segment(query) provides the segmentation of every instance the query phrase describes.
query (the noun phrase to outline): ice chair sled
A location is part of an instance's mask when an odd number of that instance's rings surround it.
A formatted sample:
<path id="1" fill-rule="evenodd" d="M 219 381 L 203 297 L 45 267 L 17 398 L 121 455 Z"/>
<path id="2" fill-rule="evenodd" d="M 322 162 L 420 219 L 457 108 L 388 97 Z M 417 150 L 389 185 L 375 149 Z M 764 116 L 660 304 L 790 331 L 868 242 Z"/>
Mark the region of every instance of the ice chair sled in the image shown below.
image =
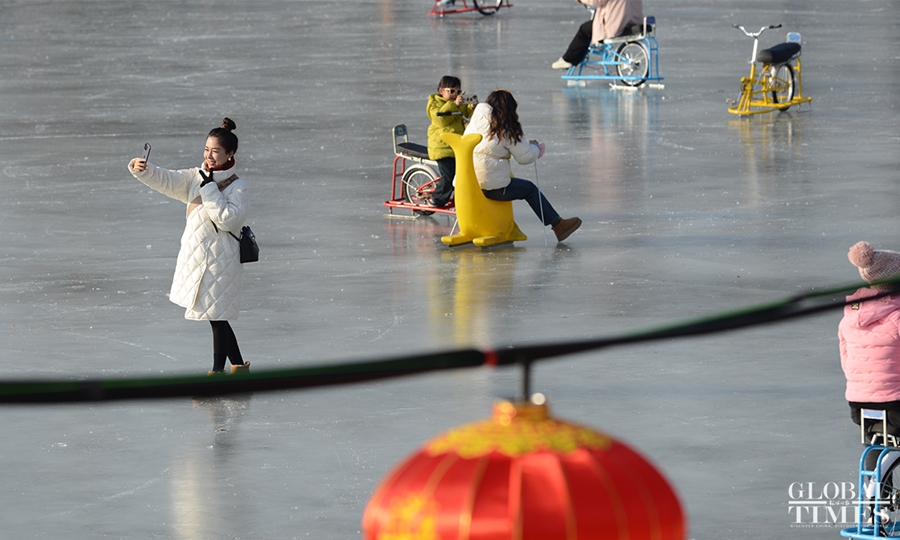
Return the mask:
<path id="1" fill-rule="evenodd" d="M 581 62 L 570 67 L 561 78 L 572 83 L 593 80 L 608 80 L 614 85 L 620 82 L 629 87 L 639 87 L 649 80 L 658 83 L 664 79 L 659 75 L 658 58 L 658 43 L 653 34 L 656 22 L 654 16 L 643 17 L 643 23 L 626 27 L 624 35 L 613 38 L 609 38 L 598 44 L 591 44 L 586 55 Z"/>
<path id="2" fill-rule="evenodd" d="M 429 159 L 427 147 L 410 141 L 407 126 L 403 124 L 395 125 L 392 132 L 394 155 L 391 188 L 391 198 L 382 204 L 389 209 L 389 216 L 394 216 L 394 209 L 410 209 L 414 216 L 429 215 L 436 213 L 456 214 L 452 203 L 444 207 L 431 207 L 430 196 L 439 177 L 437 161 Z"/>
<path id="3" fill-rule="evenodd" d="M 473 151 L 482 138 L 481 134 L 470 134 L 463 136 L 451 133 L 442 133 L 441 138 L 450 145 L 454 152 L 456 161 L 455 198 L 456 212 L 460 233 L 442 237 L 442 242 L 451 246 L 459 245 L 471 242 L 478 246 L 485 247 L 516 241 L 523 241 L 527 239 L 514 221 L 512 201 L 495 201 L 485 197 L 477 180 L 474 168 Z"/>
<path id="4" fill-rule="evenodd" d="M 786 37 L 786 42 L 778 44 L 770 48 L 757 52 L 759 43 L 758 37 L 766 27 L 755 33 L 749 33 L 741 26 L 733 25 L 754 39 L 750 76 L 741 78 L 741 95 L 737 101 L 728 100 L 732 106 L 728 108 L 729 113 L 740 115 L 752 115 L 776 111 L 784 111 L 795 105 L 799 107 L 804 103 L 811 105 L 812 97 L 803 97 L 802 84 L 802 72 L 800 59 L 802 36 L 796 32 L 789 32 Z M 778 28 L 781 24 L 767 28 Z M 758 70 L 757 64 L 762 64 Z"/>
<path id="5" fill-rule="evenodd" d="M 900 534 L 900 524 L 895 519 L 898 501 L 898 492 L 894 472 L 897 462 L 889 456 L 900 451 L 900 441 L 890 431 L 887 419 L 887 411 L 862 408 L 860 412 L 860 425 L 861 441 L 865 446 L 859 462 L 858 497 L 854 526 L 841 530 L 842 537 L 858 540 L 888 540 Z M 876 465 L 872 470 L 867 466 L 867 457 L 871 452 L 876 456 Z M 874 434 L 866 431 L 871 422 L 875 422 L 876 430 Z M 873 484 L 868 491 L 865 486 Z"/>

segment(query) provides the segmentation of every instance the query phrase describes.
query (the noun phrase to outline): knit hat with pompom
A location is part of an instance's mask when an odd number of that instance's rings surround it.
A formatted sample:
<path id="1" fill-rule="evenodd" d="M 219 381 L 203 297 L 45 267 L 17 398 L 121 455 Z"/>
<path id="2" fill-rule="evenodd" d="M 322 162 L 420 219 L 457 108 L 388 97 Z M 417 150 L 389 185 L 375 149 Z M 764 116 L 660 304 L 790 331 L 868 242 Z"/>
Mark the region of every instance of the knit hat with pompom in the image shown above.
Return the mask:
<path id="1" fill-rule="evenodd" d="M 900 273 L 900 253 L 886 250 L 877 251 L 867 242 L 862 241 L 851 247 L 848 256 L 851 263 L 858 268 L 860 276 L 869 283 L 886 279 L 896 275 Z M 893 285 L 889 284 L 882 286 L 889 288 Z"/>

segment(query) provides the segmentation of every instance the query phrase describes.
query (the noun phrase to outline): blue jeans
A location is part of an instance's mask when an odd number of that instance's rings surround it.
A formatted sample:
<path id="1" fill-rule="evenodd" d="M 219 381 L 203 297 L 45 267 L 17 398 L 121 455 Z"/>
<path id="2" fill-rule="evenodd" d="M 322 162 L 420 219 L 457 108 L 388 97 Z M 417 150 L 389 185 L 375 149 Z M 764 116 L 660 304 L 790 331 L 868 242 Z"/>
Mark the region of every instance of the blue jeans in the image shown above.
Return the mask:
<path id="1" fill-rule="evenodd" d="M 500 201 L 526 200 L 540 220 L 543 208 L 543 225 L 553 225 L 560 219 L 559 215 L 550 204 L 548 200 L 538 190 L 535 184 L 529 181 L 513 177 L 509 185 L 503 188 L 491 190 L 483 190 L 484 195 L 489 199 Z"/>

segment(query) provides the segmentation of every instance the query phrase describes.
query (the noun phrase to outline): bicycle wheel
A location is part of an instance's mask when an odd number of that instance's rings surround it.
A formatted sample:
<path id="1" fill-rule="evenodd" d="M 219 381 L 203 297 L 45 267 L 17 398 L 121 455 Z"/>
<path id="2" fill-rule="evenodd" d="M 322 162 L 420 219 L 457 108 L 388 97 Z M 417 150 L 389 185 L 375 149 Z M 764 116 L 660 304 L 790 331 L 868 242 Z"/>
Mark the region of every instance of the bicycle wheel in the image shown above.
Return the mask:
<path id="1" fill-rule="evenodd" d="M 882 477 L 880 495 L 880 522 L 886 529 L 891 530 L 900 526 L 900 460 L 894 462 L 882 473 Z"/>
<path id="2" fill-rule="evenodd" d="M 771 79 L 769 85 L 772 99 L 774 103 L 788 103 L 794 98 L 794 73 L 792 67 L 788 64 L 783 64 L 771 68 Z"/>
<path id="3" fill-rule="evenodd" d="M 638 42 L 629 42 L 624 44 L 619 48 L 616 68 L 619 76 L 624 84 L 630 86 L 639 86 L 645 82 L 649 69 L 649 57 L 646 49 L 644 45 Z"/>
<path id="4" fill-rule="evenodd" d="M 483 15 L 493 15 L 500 7 L 503 0 L 471 0 L 476 9 Z"/>
<path id="5" fill-rule="evenodd" d="M 407 170 L 402 179 L 405 197 L 408 202 L 417 205 L 427 206 L 431 204 L 431 194 L 434 189 L 434 181 L 438 178 L 432 168 L 422 165 L 415 165 Z M 424 215 L 430 215 L 434 212 L 426 211 L 417 211 L 415 212 Z"/>

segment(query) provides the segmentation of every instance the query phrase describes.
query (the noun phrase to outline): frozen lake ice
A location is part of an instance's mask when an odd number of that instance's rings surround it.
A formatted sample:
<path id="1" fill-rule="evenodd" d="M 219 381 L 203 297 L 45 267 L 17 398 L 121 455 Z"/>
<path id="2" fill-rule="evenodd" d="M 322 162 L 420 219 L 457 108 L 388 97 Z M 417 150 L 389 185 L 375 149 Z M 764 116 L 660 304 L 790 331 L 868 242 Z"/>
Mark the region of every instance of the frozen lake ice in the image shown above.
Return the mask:
<path id="1" fill-rule="evenodd" d="M 134 180 L 124 167 L 147 140 L 153 144 L 152 163 L 176 169 L 198 165 L 206 132 L 227 115 L 237 121 L 238 161 L 252 190 L 251 224 L 262 245 L 262 261 L 246 269 L 242 317 L 233 324 L 245 356 L 258 369 L 377 359 L 420 352 L 608 336 L 858 280 L 845 254 L 857 240 L 900 251 L 896 233 L 900 5 L 889 0 L 849 2 L 644 2 L 645 14 L 657 16 L 663 88 L 621 93 L 597 84 L 569 88 L 550 67 L 588 13 L 573 2 L 522 1 L 492 17 L 469 14 L 429 20 L 427 0 L 328 2 L 259 0 L 119 2 L 104 0 L 1 0 L 0 219 L 4 233 L 0 288 L 3 379 L 203 373 L 211 364 L 209 327 L 187 321 L 167 297 L 185 210 Z M 514 369 L 471 369 L 336 388 L 201 400 L 0 407 L 1 538 L 357 538 L 365 501 L 390 467 L 426 440 L 454 426 L 488 416 L 493 400 L 516 394 L 520 374 Z M 539 364 L 533 388 L 548 395 L 554 415 L 609 433 L 647 455 L 675 485 L 689 515 L 691 539 L 838 538 L 838 526 L 789 513 L 791 483 L 853 482 L 860 449 L 845 403 L 836 341 L 838 311 L 779 325 L 577 355 Z M 518 176 L 535 179 L 562 215 L 579 215 L 585 225 L 563 245 L 545 247 L 539 225 L 524 203 L 516 203 L 517 221 L 529 238 L 512 249 L 489 252 L 445 249 L 439 239 L 453 225 L 447 218 L 387 219 L 381 203 L 390 196 L 391 127 L 404 122 L 417 142 L 425 142 L 425 98 L 443 74 L 457 74 L 471 95 L 506 87 L 516 95 L 526 136 L 548 143 L 539 165 L 513 168 Z M 812 110 L 737 119 L 725 111 L 747 69 L 750 41 L 730 26 L 735 22 L 751 27 L 779 23 L 803 34 L 804 93 L 813 97 Z M 781 29 L 763 35 L 763 47 L 782 40 Z"/>

